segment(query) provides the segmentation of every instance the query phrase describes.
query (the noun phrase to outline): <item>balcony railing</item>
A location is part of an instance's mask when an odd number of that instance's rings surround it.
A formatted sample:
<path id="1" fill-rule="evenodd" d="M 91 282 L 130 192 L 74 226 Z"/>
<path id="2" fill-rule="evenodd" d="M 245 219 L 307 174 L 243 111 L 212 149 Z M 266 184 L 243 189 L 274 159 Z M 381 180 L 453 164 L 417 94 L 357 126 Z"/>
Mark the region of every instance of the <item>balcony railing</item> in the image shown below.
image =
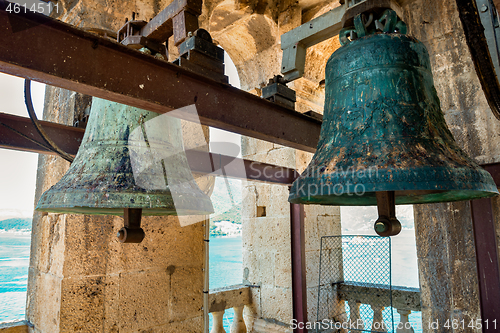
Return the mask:
<path id="1" fill-rule="evenodd" d="M 243 319 L 243 312 L 244 306 L 250 304 L 250 290 L 248 286 L 242 285 L 235 285 L 222 288 L 214 289 L 210 289 L 209 300 L 209 311 L 212 315 L 213 319 L 213 323 L 211 333 L 224 333 L 226 332 L 223 326 L 223 317 L 226 309 L 234 308 L 234 317 L 230 329 L 230 333 L 246 333 L 247 331 L 245 323 Z"/>
<path id="2" fill-rule="evenodd" d="M 370 306 L 373 312 L 373 320 L 372 327 L 390 327 L 389 323 L 384 323 L 382 313 L 385 308 L 391 306 L 390 301 L 390 291 L 388 286 L 373 284 L 343 283 L 337 285 L 337 294 L 340 300 L 344 301 L 349 305 L 350 313 L 348 322 L 356 323 L 360 318 L 360 305 L 365 304 Z M 418 288 L 411 288 L 396 286 L 392 286 L 392 306 L 400 315 L 400 321 L 397 326 L 396 333 L 415 333 L 409 322 L 407 317 L 414 311 L 421 311 L 420 298 L 420 292 Z M 364 329 L 371 330 L 369 326 Z M 382 331 L 382 329 L 377 329 L 377 331 Z"/>

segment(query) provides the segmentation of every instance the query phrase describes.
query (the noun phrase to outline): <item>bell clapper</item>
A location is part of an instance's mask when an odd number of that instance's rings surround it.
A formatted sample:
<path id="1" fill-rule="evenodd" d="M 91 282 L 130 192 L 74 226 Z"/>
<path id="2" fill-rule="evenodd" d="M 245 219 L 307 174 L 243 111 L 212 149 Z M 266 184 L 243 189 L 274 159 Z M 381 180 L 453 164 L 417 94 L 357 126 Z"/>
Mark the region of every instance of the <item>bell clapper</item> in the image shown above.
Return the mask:
<path id="1" fill-rule="evenodd" d="M 141 227 L 142 209 L 124 208 L 124 228 L 120 229 L 117 235 L 118 239 L 123 243 L 141 243 L 145 236 L 144 230 Z"/>
<path id="2" fill-rule="evenodd" d="M 395 213 L 395 191 L 382 191 L 380 192 L 376 192 L 377 205 L 379 217 L 376 221 L 374 225 L 375 232 L 380 236 L 386 237 L 387 236 L 394 236 L 400 233 L 401 229 L 401 223 L 397 219 Z"/>

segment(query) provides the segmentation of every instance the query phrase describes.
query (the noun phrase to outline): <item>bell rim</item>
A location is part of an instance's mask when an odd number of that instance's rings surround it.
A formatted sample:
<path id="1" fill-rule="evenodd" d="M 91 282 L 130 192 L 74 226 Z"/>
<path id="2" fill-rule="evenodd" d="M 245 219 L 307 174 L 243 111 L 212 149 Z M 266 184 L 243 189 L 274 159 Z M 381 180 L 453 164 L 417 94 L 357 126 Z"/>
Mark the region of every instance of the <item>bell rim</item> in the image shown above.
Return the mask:
<path id="1" fill-rule="evenodd" d="M 157 208 L 133 207 L 125 207 L 121 208 L 111 207 L 108 208 L 104 207 L 90 207 L 68 206 L 69 207 L 43 208 L 37 208 L 34 210 L 41 212 L 60 214 L 71 214 L 94 215 L 99 215 L 122 216 L 125 208 L 142 209 L 142 216 L 176 216 L 199 215 L 208 215 L 213 214 L 213 211 L 184 211 L 179 214 L 177 211 L 174 211 L 169 208 Z"/>
<path id="2" fill-rule="evenodd" d="M 430 167 L 419 169 L 396 170 L 392 169 L 378 170 L 377 176 L 370 180 L 364 181 L 356 177 L 356 171 L 346 175 L 339 173 L 316 178 L 312 177 L 299 177 L 292 185 L 288 201 L 292 203 L 349 206 L 376 205 L 375 193 L 383 191 L 393 191 L 407 194 L 396 197 L 396 204 L 416 204 L 460 201 L 491 197 L 499 194 L 498 189 L 491 175 L 485 170 L 473 165 L 467 168 L 458 168 L 452 169 L 441 167 Z M 311 194 L 310 190 L 313 185 L 316 192 L 321 187 L 321 194 Z M 306 196 L 299 192 L 304 188 L 308 189 L 310 193 Z M 418 194 L 419 191 L 436 191 L 436 193 Z M 362 186 L 362 190 L 357 191 L 356 186 Z M 334 190 L 336 186 L 341 186 L 338 191 Z M 344 186 L 346 186 L 347 193 L 344 193 Z M 410 195 L 413 191 L 416 195 Z"/>
<path id="3" fill-rule="evenodd" d="M 143 210 L 143 215 L 208 215 L 214 212 L 213 206 L 209 197 L 203 194 L 197 195 L 188 195 L 185 193 L 178 196 L 175 201 L 170 193 L 163 191 L 149 191 L 144 193 L 128 192 L 130 191 L 110 193 L 105 192 L 91 193 L 83 191 L 74 191 L 68 192 L 49 189 L 42 196 L 34 210 L 55 213 L 102 215 L 123 215 L 123 208 L 135 208 Z M 179 214 L 177 212 L 183 212 Z"/>
<path id="4" fill-rule="evenodd" d="M 493 197 L 499 195 L 497 187 L 490 184 L 480 183 L 470 183 L 470 188 L 461 188 L 453 187 L 454 183 L 448 182 L 448 186 L 444 186 L 446 182 L 441 183 L 441 188 L 426 186 L 427 182 L 422 182 L 423 186 L 413 183 L 411 187 L 406 189 L 403 185 L 409 187 L 407 183 L 371 183 L 370 189 L 366 190 L 361 194 L 354 191 L 338 195 L 334 194 L 302 196 L 297 195 L 294 191 L 296 188 L 292 187 L 288 200 L 290 203 L 299 204 L 325 205 L 340 206 L 376 206 L 377 204 L 375 193 L 385 191 L 395 191 L 397 194 L 395 198 L 396 205 L 413 204 L 424 204 L 444 202 L 467 201 L 476 199 Z"/>

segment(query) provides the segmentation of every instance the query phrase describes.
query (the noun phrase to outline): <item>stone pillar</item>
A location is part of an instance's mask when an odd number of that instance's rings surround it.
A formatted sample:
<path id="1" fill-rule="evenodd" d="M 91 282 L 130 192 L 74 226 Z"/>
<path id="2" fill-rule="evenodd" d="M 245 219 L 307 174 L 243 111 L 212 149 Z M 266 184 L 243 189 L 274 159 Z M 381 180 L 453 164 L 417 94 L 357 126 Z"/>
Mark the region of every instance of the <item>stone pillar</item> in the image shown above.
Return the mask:
<path id="1" fill-rule="evenodd" d="M 286 329 L 292 318 L 291 258 L 290 218 L 287 186 L 252 183 L 248 183 L 243 190 L 243 206 L 242 213 L 243 235 L 243 253 L 244 283 L 260 286 L 257 288 L 251 288 L 253 304 L 246 311 L 251 323 L 251 327 L 255 327 L 254 322 L 264 320 Z M 245 138 L 244 137 L 242 149 L 245 158 L 293 168 L 295 161 L 293 148 L 277 147 L 271 143 Z"/>
<path id="2" fill-rule="evenodd" d="M 474 244 L 469 202 L 457 202 L 455 203 L 443 203 L 428 205 L 416 205 L 414 210 L 417 241 L 417 251 L 421 292 L 423 327 L 425 332 L 455 332 L 442 327 L 447 320 L 464 320 L 468 323 L 472 320 L 480 319 L 479 295 Z M 429 328 L 429 322 L 437 322 L 441 323 L 441 328 L 433 330 Z"/>
<path id="3" fill-rule="evenodd" d="M 176 217 L 143 217 L 142 222 L 146 237 L 141 244 L 121 244 L 116 237 L 117 231 L 123 226 L 122 217 L 54 214 L 44 214 L 36 212 L 33 220 L 31 257 L 29 272 L 27 307 L 27 318 L 32 325 L 30 331 L 39 333 L 79 332 L 202 332 L 203 325 L 202 308 L 204 256 L 204 230 L 203 223 L 181 228 Z M 58 1 L 63 14 L 59 18 L 83 28 L 102 28 L 116 31 L 125 21 L 125 17 L 131 19 L 133 11 L 137 13 L 136 19 L 149 19 L 165 6 L 158 1 L 122 1 L 118 2 L 81 0 L 77 1 Z M 78 99 L 74 93 L 49 86 L 46 93 L 44 119 L 73 126 L 74 113 L 79 109 Z M 47 189 L 58 181 L 67 170 L 69 163 L 57 157 L 40 154 L 38 169 L 36 199 Z"/>
<path id="4" fill-rule="evenodd" d="M 406 4 L 405 11 L 410 33 L 425 44 L 429 52 L 436 88 L 447 123 L 455 138 L 464 151 L 481 164 L 500 161 L 500 146 L 497 134 L 500 129 L 500 123 L 491 113 L 478 80 L 468 49 L 456 6 L 455 1 L 439 2 L 427 0 L 420 0 Z M 425 332 L 478 332 L 482 330 L 447 328 L 443 326 L 446 320 L 470 321 L 480 319 L 479 297 L 474 242 L 470 206 L 468 202 L 415 205 L 415 220 L 417 251 L 421 289 L 423 328 Z M 439 327 L 429 327 L 429 322 L 439 321 Z M 493 201 L 494 208 L 498 209 L 498 201 Z"/>

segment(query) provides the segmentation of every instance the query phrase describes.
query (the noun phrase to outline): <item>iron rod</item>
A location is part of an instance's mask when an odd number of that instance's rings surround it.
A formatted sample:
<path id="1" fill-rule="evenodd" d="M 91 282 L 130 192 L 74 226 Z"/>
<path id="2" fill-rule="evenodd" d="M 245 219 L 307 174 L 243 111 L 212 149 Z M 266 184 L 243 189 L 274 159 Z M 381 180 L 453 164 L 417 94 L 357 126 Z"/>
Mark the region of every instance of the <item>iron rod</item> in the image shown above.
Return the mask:
<path id="1" fill-rule="evenodd" d="M 294 331 L 296 333 L 307 333 L 307 329 L 298 327 L 307 323 L 307 290 L 306 277 L 305 254 L 305 243 L 304 220 L 304 209 L 303 205 L 297 204 L 290 204 L 291 228 L 291 245 L 292 279 L 292 287 L 293 317 L 299 325 Z"/>

